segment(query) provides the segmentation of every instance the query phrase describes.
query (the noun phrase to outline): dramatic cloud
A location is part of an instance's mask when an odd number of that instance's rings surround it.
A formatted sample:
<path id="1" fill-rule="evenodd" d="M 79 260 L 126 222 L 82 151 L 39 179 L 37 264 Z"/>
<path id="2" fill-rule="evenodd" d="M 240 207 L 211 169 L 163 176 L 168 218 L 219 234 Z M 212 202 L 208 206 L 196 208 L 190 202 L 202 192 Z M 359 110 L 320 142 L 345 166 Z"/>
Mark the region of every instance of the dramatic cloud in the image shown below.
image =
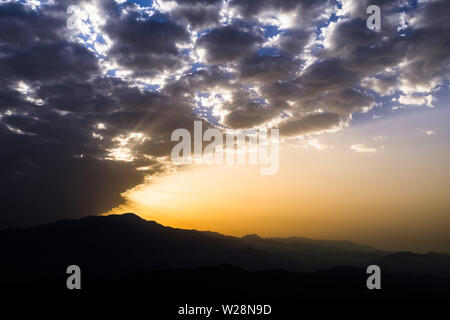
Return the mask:
<path id="1" fill-rule="evenodd" d="M 292 78 L 299 69 L 299 63 L 296 61 L 284 56 L 260 56 L 256 55 L 244 59 L 239 63 L 240 78 L 244 81 L 252 82 L 253 81 L 264 83 L 268 83 L 280 80 L 287 80 Z"/>
<path id="2" fill-rule="evenodd" d="M 438 90 L 448 81 L 450 70 L 450 2 L 445 0 L 421 1 L 413 5 L 401 0 L 377 1 L 344 0 L 340 1 L 318 0 L 238 0 L 156 1 L 152 2 L 100 0 L 92 1 L 55 0 L 46 2 L 28 1 L 0 1 L 0 140 L 1 174 L 0 191 L 7 196 L 1 204 L 0 228 L 31 224 L 63 217 L 71 217 L 106 211 L 122 201 L 120 193 L 142 182 L 145 176 L 174 170 L 168 157 L 173 144 L 170 140 L 171 131 L 178 128 L 192 129 L 194 120 L 203 119 L 205 127 L 236 128 L 278 127 L 285 138 L 304 135 L 313 142 L 311 135 L 336 131 L 350 125 L 355 113 L 367 113 L 382 100 L 400 105 L 432 107 Z M 381 30 L 373 31 L 366 27 L 368 4 L 378 4 L 382 10 Z M 67 27 L 67 7 L 77 5 L 75 29 Z M 358 152 L 375 152 L 369 147 L 353 144 L 352 149 Z"/>
<path id="3" fill-rule="evenodd" d="M 122 14 L 115 19 L 108 20 L 104 29 L 113 42 L 113 45 L 109 53 L 111 59 L 115 61 L 119 65 L 127 68 L 138 74 L 147 74 L 152 75 L 156 72 L 162 72 L 166 70 L 175 70 L 181 68 L 183 64 L 183 58 L 177 45 L 188 41 L 189 36 L 184 28 L 171 21 L 169 17 L 162 15 L 155 15 L 145 20 L 141 20 L 138 11 L 126 14 Z"/>
<path id="4" fill-rule="evenodd" d="M 197 43 L 199 48 L 205 51 L 205 58 L 208 63 L 224 63 L 231 62 L 249 55 L 255 52 L 258 48 L 258 44 L 262 43 L 263 39 L 263 36 L 255 30 L 247 27 L 243 27 L 235 25 L 231 25 L 214 29 L 199 39 Z"/>
<path id="5" fill-rule="evenodd" d="M 290 136 L 300 135 L 305 134 L 312 133 L 329 129 L 339 127 L 341 119 L 337 114 L 327 113 L 316 113 L 314 114 L 306 115 L 304 116 L 294 117 L 285 122 L 280 125 L 280 130 L 283 135 Z"/>
<path id="6" fill-rule="evenodd" d="M 63 218 L 104 212 L 124 201 L 119 194 L 142 182 L 145 174 L 163 172 L 168 168 L 157 160 L 158 156 L 167 156 L 170 148 L 170 134 L 175 128 L 192 126 L 194 118 L 191 105 L 182 102 L 179 96 L 143 90 L 132 84 L 118 78 L 107 77 L 101 73 L 100 62 L 95 54 L 82 45 L 71 41 L 65 29 L 67 15 L 54 7 L 44 8 L 37 12 L 25 6 L 16 4 L 5 4 L 0 7 L 0 23 L 4 30 L 19 28 L 21 33 L 13 38 L 2 32 L 0 38 L 0 75 L 4 81 L 0 93 L 0 139 L 2 147 L 0 151 L 2 161 L 0 190 L 5 196 L 0 208 L 5 214 L 0 219 L 0 227 L 26 225 Z M 155 54 L 170 54 L 173 46 L 166 44 L 152 49 Z M 125 45 L 135 45 L 136 49 L 145 51 L 139 44 L 128 41 Z M 137 141 L 130 138 L 137 133 L 145 138 Z M 183 29 L 174 27 L 178 34 L 181 38 L 185 33 Z M 164 37 L 172 31 L 165 30 L 160 37 Z M 137 171 L 136 167 L 146 167 L 146 170 Z M 150 29 L 160 27 L 150 23 Z M 116 52 L 113 46 L 113 57 Z"/>
<path id="7" fill-rule="evenodd" d="M 198 1 L 197 3 L 194 1 L 178 1 L 179 5 L 169 12 L 176 21 L 181 21 L 190 25 L 194 30 L 199 30 L 214 26 L 219 24 L 220 19 L 221 1 Z"/>

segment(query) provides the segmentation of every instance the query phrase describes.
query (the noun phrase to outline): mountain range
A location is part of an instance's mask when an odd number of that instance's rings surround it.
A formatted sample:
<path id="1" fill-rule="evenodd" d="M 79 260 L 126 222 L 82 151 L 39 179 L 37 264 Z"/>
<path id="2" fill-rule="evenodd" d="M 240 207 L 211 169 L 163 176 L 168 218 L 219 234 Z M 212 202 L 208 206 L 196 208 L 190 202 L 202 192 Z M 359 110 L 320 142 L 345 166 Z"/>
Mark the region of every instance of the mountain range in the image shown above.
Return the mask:
<path id="1" fill-rule="evenodd" d="M 371 264 L 377 264 L 385 271 L 407 274 L 431 275 L 445 277 L 450 276 L 450 255 L 437 253 L 419 254 L 408 252 L 388 252 L 346 241 L 313 240 L 299 237 L 281 238 L 262 238 L 257 235 L 248 235 L 240 238 L 212 232 L 179 229 L 163 226 L 153 221 L 147 221 L 134 214 L 104 216 L 90 216 L 77 220 L 68 219 L 53 223 L 25 229 L 0 231 L 0 281 L 11 281 L 16 278 L 51 277 L 64 275 L 67 266 L 75 264 L 80 266 L 84 273 L 94 276 L 126 276 L 136 273 L 175 269 L 188 269 L 226 265 L 231 265 L 249 271 L 283 270 L 293 272 L 311 272 L 339 267 L 365 268 Z"/>

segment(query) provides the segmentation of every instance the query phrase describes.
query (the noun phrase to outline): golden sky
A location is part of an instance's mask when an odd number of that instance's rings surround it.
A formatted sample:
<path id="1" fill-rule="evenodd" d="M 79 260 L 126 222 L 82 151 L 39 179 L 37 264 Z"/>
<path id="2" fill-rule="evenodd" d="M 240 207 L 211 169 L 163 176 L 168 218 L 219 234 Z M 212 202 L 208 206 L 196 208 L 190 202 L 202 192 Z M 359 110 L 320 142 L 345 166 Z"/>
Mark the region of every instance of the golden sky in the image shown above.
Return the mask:
<path id="1" fill-rule="evenodd" d="M 436 115 L 432 113 L 417 113 L 409 117 L 366 123 L 332 134 L 318 136 L 310 140 L 288 141 L 282 144 L 280 152 L 280 169 L 277 175 L 269 176 L 260 175 L 259 166 L 195 165 L 180 170 L 174 174 L 157 177 L 125 193 L 126 204 L 112 210 L 111 213 L 134 212 L 145 218 L 174 227 L 216 231 L 226 234 L 241 236 L 250 233 L 256 233 L 262 236 L 298 236 L 321 239 L 349 240 L 375 246 L 381 249 L 424 251 L 449 251 L 450 203 L 449 197 L 450 181 L 448 142 L 442 131 L 430 133 L 421 123 Z M 366 152 L 356 152 L 355 144 L 364 146 Z M 386 137 L 377 134 L 381 132 L 390 132 Z M 402 132 L 395 129 L 401 123 Z"/>

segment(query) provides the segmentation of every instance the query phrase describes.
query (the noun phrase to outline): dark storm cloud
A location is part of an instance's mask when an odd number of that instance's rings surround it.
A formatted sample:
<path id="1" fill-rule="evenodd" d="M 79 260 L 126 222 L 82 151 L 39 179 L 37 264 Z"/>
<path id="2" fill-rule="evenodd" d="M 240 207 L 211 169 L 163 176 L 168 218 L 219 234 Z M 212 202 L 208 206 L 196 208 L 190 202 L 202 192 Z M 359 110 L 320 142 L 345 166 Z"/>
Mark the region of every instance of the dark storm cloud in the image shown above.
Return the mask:
<path id="1" fill-rule="evenodd" d="M 367 18 L 368 16 L 366 12 L 368 6 L 373 5 L 377 5 L 382 9 L 383 13 L 382 18 L 384 23 L 390 24 L 388 15 L 389 15 L 393 12 L 398 12 L 400 9 L 408 6 L 408 2 L 407 4 L 406 1 L 398 0 L 357 0 L 359 1 L 351 0 L 349 1 L 345 0 L 351 15 L 354 18 Z M 443 1 L 439 0 L 437 1 Z"/>
<path id="2" fill-rule="evenodd" d="M 0 57 L 0 73 L 10 79 L 18 79 L 34 81 L 43 81 L 61 79 L 68 77 L 74 77 L 80 79 L 88 79 L 93 72 L 98 71 L 98 66 L 97 59 L 85 48 L 75 44 L 70 44 L 66 42 L 54 42 L 56 43 L 44 44 L 31 43 L 25 48 L 17 51 L 13 50 L 4 49 L 4 55 Z"/>
<path id="3" fill-rule="evenodd" d="M 266 12 L 273 13 L 274 11 L 287 12 L 293 12 L 298 15 L 297 23 L 305 26 L 319 17 L 323 13 L 326 8 L 331 8 L 335 3 L 334 1 L 326 0 L 230 0 L 230 7 L 237 9 L 240 15 L 250 20 L 255 20 L 259 14 Z"/>
<path id="4" fill-rule="evenodd" d="M 11 109 L 26 110 L 29 108 L 34 108 L 35 104 L 25 100 L 23 96 L 17 91 L 11 89 L 8 85 L 12 86 L 13 82 L 6 80 L 8 79 L 3 79 L 3 87 L 0 87 L 0 112 L 5 110 L 9 108 Z"/>
<path id="5" fill-rule="evenodd" d="M 407 58 L 411 62 L 402 70 L 401 79 L 412 87 L 420 86 L 425 87 L 431 83 L 435 85 L 439 84 L 444 79 L 450 77 L 450 70 L 448 66 L 450 62 L 450 21 L 447 14 L 450 10 L 450 1 L 435 1 L 428 4 L 413 14 L 410 23 L 415 30 L 411 35 L 408 44 Z"/>
<path id="6" fill-rule="evenodd" d="M 346 58 L 345 63 L 345 67 L 361 75 L 361 77 L 381 72 L 383 69 L 396 67 L 404 58 L 403 56 L 408 46 L 407 42 L 400 38 L 400 39 L 385 40 L 382 46 L 358 47 L 351 54 L 351 56 Z"/>
<path id="7" fill-rule="evenodd" d="M 97 59 L 84 47 L 74 44 L 68 43 L 65 37 L 66 16 L 59 11 L 51 9 L 39 13 L 32 11 L 21 5 L 15 4 L 5 4 L 0 7 L 0 71 L 2 78 L 8 81 L 20 79 L 34 81 L 61 80 L 61 78 L 72 77 L 80 79 L 85 79 L 98 69 Z"/>
<path id="8" fill-rule="evenodd" d="M 282 101 L 286 104 L 286 101 L 290 101 L 300 99 L 301 95 L 301 88 L 299 84 L 295 81 L 277 81 L 279 82 L 274 82 L 266 85 L 262 87 L 261 91 L 262 91 L 263 96 L 270 100 L 272 104 L 276 101 Z"/>
<path id="9" fill-rule="evenodd" d="M 281 51 L 286 53 L 290 55 L 296 55 L 300 54 L 305 46 L 311 38 L 311 33 L 308 32 L 302 29 L 290 29 L 284 31 L 279 37 L 278 46 Z"/>
<path id="10" fill-rule="evenodd" d="M 186 90 L 198 90 L 205 91 L 212 88 L 219 87 L 227 87 L 229 88 L 234 86 L 230 82 L 234 79 L 234 75 L 230 73 L 223 70 L 216 65 L 211 67 L 207 69 L 202 69 L 192 73 L 187 74 L 182 80 L 190 89 Z"/>
<path id="11" fill-rule="evenodd" d="M 289 11 L 297 8 L 300 6 L 307 8 L 324 3 L 327 1 L 320 0 L 318 1 L 304 0 L 244 0 L 231 0 L 230 6 L 238 8 L 244 16 L 248 17 L 259 13 L 265 10 L 276 9 L 285 11 Z"/>
<path id="12" fill-rule="evenodd" d="M 258 48 L 258 44 L 262 43 L 264 39 L 262 34 L 256 30 L 251 28 L 234 25 L 214 29 L 202 37 L 198 41 L 198 46 L 206 50 L 206 60 L 210 63 L 224 63 L 231 62 L 249 55 L 255 52 Z"/>
<path id="13" fill-rule="evenodd" d="M 392 30 L 392 28 L 384 28 L 379 32 L 374 32 L 366 27 L 366 19 L 360 18 L 357 18 L 349 20 L 343 22 L 337 23 L 330 36 L 329 47 L 326 51 L 325 55 L 334 56 L 345 57 L 355 52 L 356 48 L 366 48 L 382 40 L 383 36 L 387 36 L 386 29 Z"/>
<path id="14" fill-rule="evenodd" d="M 144 75 L 162 71 L 179 69 L 182 65 L 183 59 L 176 45 L 187 42 L 189 38 L 187 31 L 181 26 L 172 21 L 169 16 L 159 15 L 153 16 L 152 19 L 142 20 L 140 14 L 136 12 L 132 12 L 108 20 L 104 28 L 106 32 L 113 41 L 113 46 L 109 52 L 110 58 L 122 66 L 132 70 L 139 75 Z"/>
<path id="15" fill-rule="evenodd" d="M 237 90 L 233 94 L 231 101 L 224 104 L 224 109 L 229 112 L 225 118 L 225 124 L 232 128 L 251 128 L 265 123 L 279 114 L 280 111 L 275 109 L 270 106 L 263 106 L 259 101 L 252 101 L 250 92 L 242 90 Z"/>
<path id="16" fill-rule="evenodd" d="M 339 115 L 331 113 L 315 113 L 291 118 L 280 126 L 280 133 L 285 136 L 294 136 L 303 134 L 314 133 L 320 131 L 326 130 L 335 127 L 339 127 L 340 123 L 342 119 Z"/>
<path id="17" fill-rule="evenodd" d="M 122 80 L 117 78 L 109 78 L 97 77 L 89 81 L 74 81 L 70 79 L 66 81 L 54 84 L 52 83 L 41 85 L 37 91 L 37 97 L 46 101 L 46 105 L 51 108 L 56 110 L 73 112 L 82 115 L 99 115 L 104 114 L 109 115 L 115 112 L 130 111 L 153 110 L 169 106 L 172 99 L 158 92 L 148 91 L 144 91 L 136 87 L 130 86 L 128 82 Z"/>
<path id="18" fill-rule="evenodd" d="M 192 3 L 187 3 L 186 5 L 182 5 L 178 6 L 171 12 L 171 16 L 173 16 L 176 21 L 184 20 L 188 23 L 195 29 L 202 29 L 213 26 L 218 24 L 220 19 L 220 11 L 221 7 L 220 3 L 215 3 L 212 5 L 206 5 L 202 3 L 199 3 L 195 5 Z"/>
<path id="19" fill-rule="evenodd" d="M 0 206 L 0 228 L 23 226 L 69 217 L 76 217 L 104 212 L 123 202 L 120 193 L 142 182 L 144 172 L 136 171 L 136 166 L 151 166 L 148 172 L 155 173 L 166 170 L 153 160 L 143 158 L 142 154 L 167 156 L 171 131 L 175 128 L 191 125 L 194 118 L 189 104 L 178 101 L 176 95 L 169 97 L 163 93 L 145 92 L 119 79 L 105 78 L 101 75 L 97 57 L 85 47 L 67 40 L 65 7 L 50 7 L 35 11 L 19 4 L 2 4 L 0 8 L 0 74 L 3 84 L 0 90 L 0 142 L 1 176 L 0 191 L 4 196 Z M 122 34 L 115 28 L 122 27 L 136 36 L 127 39 L 123 46 L 136 50 L 135 56 L 144 56 L 149 44 L 138 37 L 150 38 L 154 42 L 150 49 L 155 55 L 168 56 L 179 54 L 173 42 L 187 38 L 184 29 L 169 21 L 136 24 L 124 18 L 113 21 L 109 26 L 115 40 L 120 41 Z M 151 143 L 131 152 L 137 158 L 133 163 L 108 160 L 110 150 L 116 147 L 115 137 L 128 134 L 136 130 L 152 137 Z M 144 61 L 142 66 L 134 66 L 137 71 L 140 67 L 150 69 L 152 62 Z M 97 123 L 104 123 L 106 127 L 99 131 L 97 127 Z M 119 56 L 123 47 L 113 47 Z M 26 88 L 19 88 L 21 82 Z"/>
<path id="20" fill-rule="evenodd" d="M 63 217 L 75 217 L 102 212 L 122 202 L 120 193 L 142 181 L 142 176 L 134 170 L 133 165 L 109 161 L 103 161 L 97 158 L 102 152 L 92 139 L 92 133 L 89 129 L 92 119 L 70 115 L 64 116 L 35 106 L 35 112 L 19 115 L 3 116 L 0 131 L 1 176 L 0 191 L 4 196 L 0 206 L 1 211 L 0 224 L 2 228 L 7 227 L 24 226 L 59 219 Z M 20 128 L 25 134 L 17 134 L 6 127 Z"/>
<path id="21" fill-rule="evenodd" d="M 57 84 L 49 83 L 41 85 L 37 91 L 37 96 L 45 101 L 46 101 L 46 106 L 54 110 L 73 112 L 80 114 L 95 114 L 110 110 L 114 108 L 118 108 L 118 103 L 117 98 L 111 95 L 111 90 L 112 90 L 110 81 L 105 81 L 93 80 L 90 82 L 83 82 L 68 80 Z"/>
<path id="22" fill-rule="evenodd" d="M 360 80 L 360 75 L 357 73 L 347 69 L 341 60 L 334 59 L 330 59 L 328 60 L 324 60 L 309 67 L 304 74 L 299 77 L 297 81 L 306 89 L 304 94 L 313 95 L 317 95 L 325 90 L 329 90 L 352 87 Z"/>
<path id="23" fill-rule="evenodd" d="M 57 41 L 61 39 L 61 33 L 64 32 L 63 27 L 65 26 L 66 16 L 60 12 L 51 10 L 38 13 L 31 11 L 24 6 L 16 4 L 8 3 L 0 6 L 0 42 L 3 50 L 5 45 L 11 49 L 23 49 L 30 43 L 37 39 L 41 42 L 53 41 Z"/>
<path id="24" fill-rule="evenodd" d="M 364 108 L 370 108 L 374 101 L 373 97 L 358 91 L 351 89 L 347 89 L 339 91 L 334 91 L 323 95 L 316 105 L 319 108 L 342 115 L 344 119 L 354 112 L 362 112 Z"/>
<path id="25" fill-rule="evenodd" d="M 275 117 L 279 112 L 269 107 L 264 106 L 256 102 L 249 101 L 242 104 L 238 104 L 234 102 L 233 110 L 225 116 L 225 124 L 232 128 L 252 128 L 256 126 L 261 125 L 265 123 L 269 120 Z"/>
<path id="26" fill-rule="evenodd" d="M 450 3 L 447 1 L 432 1 L 424 7 L 416 12 L 412 13 L 413 24 L 419 29 L 429 28 L 436 29 L 450 29 L 450 21 L 448 18 L 448 13 L 450 9 Z"/>
<path id="27" fill-rule="evenodd" d="M 447 65 L 450 61 L 450 28 L 450 24 L 444 13 L 450 11 L 450 2 L 438 0 L 420 4 L 418 10 L 413 10 L 402 16 L 398 11 L 407 4 L 400 1 L 388 0 L 390 1 L 354 1 L 351 6 L 353 19 L 340 22 L 329 36 L 332 44 L 324 54 L 330 56 L 336 56 L 342 53 L 341 58 L 346 58 L 345 67 L 359 73 L 363 76 L 374 75 L 378 74 L 378 78 L 370 80 L 369 84 L 380 93 L 386 94 L 398 90 L 409 92 L 417 90 L 423 92 L 430 91 L 444 79 L 449 76 Z M 370 4 L 379 5 L 382 9 L 382 30 L 368 37 L 364 36 L 364 10 Z M 387 68 L 396 68 L 393 72 L 386 73 Z M 398 32 L 398 28 L 406 28 L 403 34 Z M 400 22 L 405 19 L 405 23 Z"/>
<path id="28" fill-rule="evenodd" d="M 255 55 L 244 59 L 239 63 L 240 78 L 245 81 L 257 81 L 262 83 L 273 82 L 279 80 L 285 80 L 291 78 L 299 69 L 299 62 L 288 57 L 280 56 L 261 56 Z"/>
<path id="29" fill-rule="evenodd" d="M 89 214 L 95 214 L 109 210 L 110 208 L 123 202 L 120 193 L 141 182 L 143 177 L 133 169 L 132 164 L 109 161 L 104 161 L 93 158 L 78 159 L 71 156 L 72 152 L 85 149 L 74 146 L 69 130 L 50 130 L 63 136 L 46 139 L 41 137 L 13 134 L 4 128 L 0 128 L 0 141 L 2 146 L 8 146 L 8 150 L 0 149 L 1 157 L 1 171 L 2 180 L 0 187 L 2 195 L 0 222 L 0 228 L 27 226 L 59 219 L 66 217 L 79 217 Z M 61 140 L 67 140 L 66 144 Z"/>

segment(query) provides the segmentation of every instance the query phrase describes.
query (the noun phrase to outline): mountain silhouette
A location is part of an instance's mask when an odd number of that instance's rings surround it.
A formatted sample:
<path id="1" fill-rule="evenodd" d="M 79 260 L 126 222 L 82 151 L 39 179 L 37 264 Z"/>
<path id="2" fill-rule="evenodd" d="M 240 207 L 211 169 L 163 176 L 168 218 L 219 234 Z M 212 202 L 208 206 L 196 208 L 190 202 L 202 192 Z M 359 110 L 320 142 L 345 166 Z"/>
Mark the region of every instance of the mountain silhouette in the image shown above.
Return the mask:
<path id="1" fill-rule="evenodd" d="M 174 268 L 196 268 L 229 264 L 249 270 L 282 270 L 301 272 L 308 272 L 340 266 L 363 267 L 373 263 L 378 263 L 390 271 L 397 272 L 419 274 L 448 275 L 450 268 L 450 256 L 443 254 L 432 254 L 392 253 L 345 241 L 314 240 L 296 237 L 286 238 L 262 238 L 256 235 L 248 235 L 241 238 L 222 235 L 218 233 L 179 229 L 163 226 L 153 221 L 147 221 L 134 214 L 102 216 L 90 216 L 77 220 L 70 219 L 26 229 L 0 231 L 0 248 L 2 255 L 0 266 L 3 275 L 45 275 L 60 274 L 68 265 L 75 264 L 81 266 L 85 272 L 95 275 L 126 275 L 132 273 Z"/>
<path id="2" fill-rule="evenodd" d="M 9 277 L 15 274 L 28 274 L 51 275 L 59 273 L 69 265 L 74 264 L 81 266 L 88 274 L 109 275 L 123 275 L 132 273 L 172 268 L 192 268 L 230 264 L 249 270 L 258 270 L 281 269 L 292 271 L 311 271 L 338 266 L 363 266 L 387 253 L 348 242 L 326 241 L 292 238 L 282 239 L 274 238 L 265 239 L 255 236 L 248 236 L 241 238 L 221 235 L 217 233 L 178 229 L 163 226 L 153 221 L 147 221 L 133 214 L 105 216 L 90 216 L 77 220 L 63 220 L 58 222 L 20 230 L 8 230 L 0 232 L 0 249 L 2 253 L 0 268 Z"/>
<path id="3" fill-rule="evenodd" d="M 447 254 L 430 252 L 425 254 L 418 254 L 410 252 L 397 252 L 377 259 L 374 263 L 380 266 L 384 270 L 392 272 L 415 274 L 423 275 L 424 274 L 430 275 L 450 277 L 450 255 Z"/>
<path id="4" fill-rule="evenodd" d="M 170 306 L 188 301 L 209 301 L 213 303 L 222 303 L 231 297 L 238 302 L 272 301 L 283 304 L 283 310 L 293 306 L 298 299 L 309 300 L 329 300 L 430 299 L 450 299 L 450 255 L 436 253 L 420 254 L 405 252 L 387 252 L 345 241 L 313 240 L 299 237 L 281 238 L 263 238 L 253 234 L 241 238 L 223 235 L 215 232 L 178 229 L 164 226 L 152 221 L 147 221 L 133 214 L 104 216 L 90 216 L 77 220 L 70 219 L 26 229 L 0 231 L 0 286 L 11 297 L 21 297 L 25 294 L 43 299 L 47 296 L 70 297 L 77 295 L 92 297 L 127 296 L 135 299 L 144 298 L 153 301 L 170 301 Z M 69 265 L 79 265 L 83 275 L 83 290 L 79 292 L 66 290 L 65 281 L 67 277 L 66 270 Z M 383 277 L 381 293 L 366 288 L 366 267 L 377 263 L 381 268 Z"/>

